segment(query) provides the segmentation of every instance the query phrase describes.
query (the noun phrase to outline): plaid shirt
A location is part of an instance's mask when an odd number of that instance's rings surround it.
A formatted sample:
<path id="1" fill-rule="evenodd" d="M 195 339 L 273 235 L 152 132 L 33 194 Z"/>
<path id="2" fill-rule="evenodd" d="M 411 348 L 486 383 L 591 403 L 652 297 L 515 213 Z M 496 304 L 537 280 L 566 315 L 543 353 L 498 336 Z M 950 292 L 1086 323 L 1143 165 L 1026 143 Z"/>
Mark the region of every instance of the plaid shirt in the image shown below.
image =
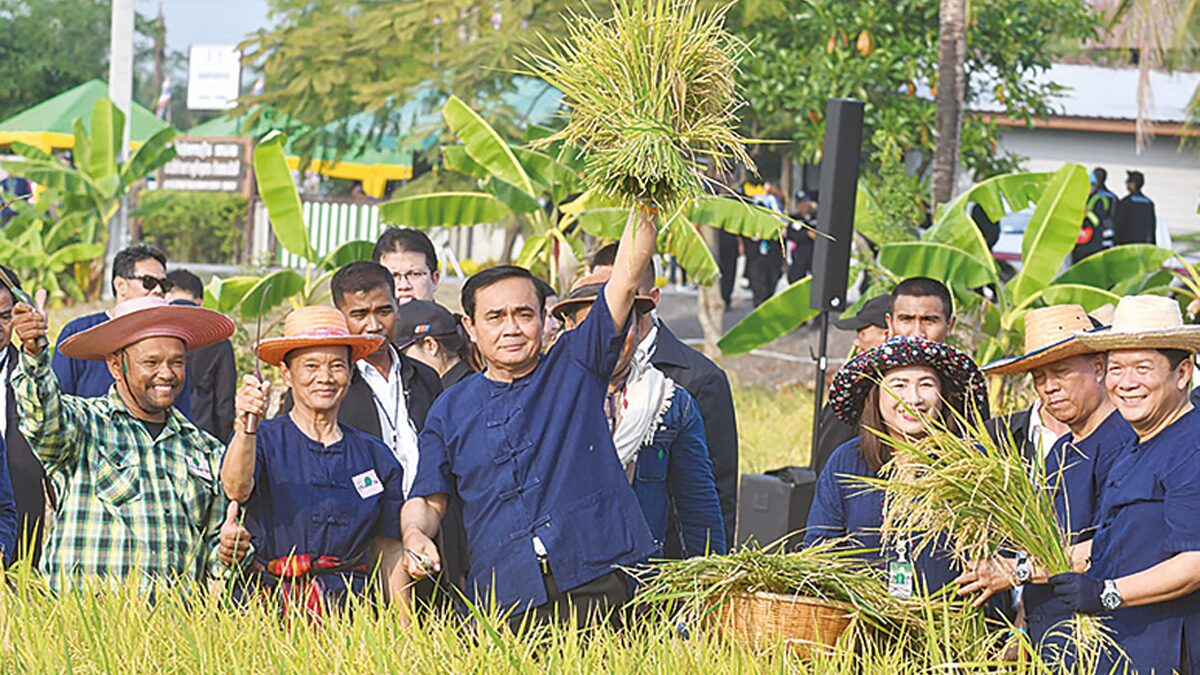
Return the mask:
<path id="1" fill-rule="evenodd" d="M 121 578 L 137 573 L 143 581 L 189 577 L 204 582 L 215 558 L 215 545 L 227 503 L 217 480 L 223 448 L 219 442 L 193 425 L 174 408 L 169 409 L 164 430 L 153 440 L 144 425 L 131 414 L 113 387 L 107 397 L 88 399 L 62 394 L 45 352 L 35 358 L 22 353 L 20 366 L 13 372 L 12 383 L 20 413 L 20 428 L 52 478 L 59 497 L 54 525 L 41 563 L 53 589 L 77 577 Z"/>

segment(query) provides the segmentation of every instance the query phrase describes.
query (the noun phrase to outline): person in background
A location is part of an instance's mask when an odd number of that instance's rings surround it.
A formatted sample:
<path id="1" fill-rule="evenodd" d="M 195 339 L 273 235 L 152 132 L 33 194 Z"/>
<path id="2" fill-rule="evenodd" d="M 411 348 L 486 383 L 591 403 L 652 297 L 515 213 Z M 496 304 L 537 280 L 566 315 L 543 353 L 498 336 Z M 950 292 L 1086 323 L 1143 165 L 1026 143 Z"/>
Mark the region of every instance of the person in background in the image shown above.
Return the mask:
<path id="1" fill-rule="evenodd" d="M 1109 190 L 1105 183 L 1107 176 L 1106 170 L 1097 166 L 1089 174 L 1091 189 L 1087 203 L 1087 216 L 1081 228 L 1072 256 L 1072 263 L 1077 262 L 1112 245 L 1113 220 L 1117 201 L 1116 195 Z"/>
<path id="2" fill-rule="evenodd" d="M 561 320 L 551 312 L 547 312 L 543 329 L 543 352 L 548 352 L 556 340 L 562 329 Z M 558 291 L 547 282 L 539 278 L 535 278 L 535 282 L 539 285 L 541 292 L 545 294 L 547 307 L 553 307 L 559 300 Z M 468 354 L 470 350 L 470 344 L 468 340 Z M 472 361 L 468 357 L 466 361 Z"/>
<path id="3" fill-rule="evenodd" d="M 652 365 L 689 393 L 699 406 L 725 524 L 725 541 L 732 544 L 735 534 L 739 469 L 739 450 L 737 422 L 729 380 L 725 372 L 710 359 L 678 338 L 663 319 L 652 312 L 653 325 L 638 347 L 650 355 Z M 591 259 L 591 271 L 595 273 L 614 266 L 617 246 L 611 243 L 597 251 Z M 655 284 L 653 268 L 647 268 L 638 281 L 637 294 L 653 298 L 656 308 L 660 303 L 661 291 Z M 682 558 L 684 553 L 675 544 L 680 540 L 676 518 L 672 514 L 669 518 L 666 555 L 672 558 Z"/>
<path id="4" fill-rule="evenodd" d="M 13 311 L 16 303 L 13 294 L 4 283 L 0 283 L 0 441 L 7 446 L 7 463 L 0 470 L 7 470 L 14 496 L 17 516 L 14 546 L 5 551 L 5 563 L 10 564 L 28 557 L 35 569 L 39 565 L 43 535 L 43 521 L 46 511 L 47 494 L 51 494 L 45 471 L 20 429 L 20 415 L 11 378 L 20 362 L 20 352 L 12 342 Z M 0 265 L 6 279 L 11 280 L 20 290 L 20 283 L 12 269 Z"/>
<path id="5" fill-rule="evenodd" d="M 1107 352 L 1106 388 L 1113 403 L 1138 437 L 1120 450 L 1101 489 L 1093 538 L 1072 547 L 1071 559 L 1077 562 L 1076 571 L 1054 575 L 1048 580 L 1063 611 L 1100 615 L 1122 654 L 1102 653 L 1096 672 L 1118 672 L 1126 665 L 1141 673 L 1200 672 L 1200 412 L 1188 402 L 1195 353 L 1200 350 L 1200 327 L 1184 325 L 1177 301 L 1163 296 L 1126 296 L 1119 301 L 1110 330 L 1075 334 L 1088 348 Z"/>
<path id="6" fill-rule="evenodd" d="M 917 336 L 933 342 L 945 342 L 955 323 L 952 297 L 949 290 L 942 282 L 925 277 L 911 277 L 900 282 L 892 291 L 892 307 L 886 318 L 890 336 Z"/>
<path id="7" fill-rule="evenodd" d="M 779 280 L 783 275 L 784 266 L 783 245 L 779 239 L 747 239 L 747 246 L 754 248 L 755 255 L 747 257 L 747 275 L 753 297 L 753 305 L 757 307 L 774 295 Z M 764 193 L 752 198 L 753 203 L 761 207 L 780 214 L 785 214 L 784 197 L 775 182 L 767 181 L 764 185 Z"/>
<path id="8" fill-rule="evenodd" d="M 628 599 L 629 588 L 621 568 L 642 563 L 658 549 L 617 455 L 605 411 L 608 385 L 629 329 L 638 281 L 651 261 L 658 225 L 657 213 L 644 207 L 623 234 L 611 277 L 587 319 L 573 330 L 564 332 L 550 352 L 543 357 L 544 296 L 528 269 L 506 265 L 489 268 L 472 276 L 461 289 L 464 325 L 486 362 L 486 371 L 451 388 L 436 401 L 420 438 L 422 462 L 402 515 L 410 575 L 420 579 L 440 569 L 440 554 L 434 542 L 449 494 L 461 497 L 470 550 L 469 593 L 478 600 L 512 612 L 509 624 L 608 620 Z"/>
<path id="9" fill-rule="evenodd" d="M 640 294 L 635 297 L 632 324 L 610 382 L 607 410 L 619 461 L 625 469 L 659 548 L 656 558 L 664 555 L 669 512 L 676 515 L 682 540 L 676 544 L 685 557 L 726 552 L 724 522 L 707 447 L 703 422 L 694 398 L 651 364 L 650 354 L 639 346 L 655 325 L 651 316 L 655 298 Z M 559 315 L 568 331 L 585 321 L 597 296 L 611 277 L 612 266 L 578 279 L 568 298 L 555 305 L 551 311 Z"/>
<path id="10" fill-rule="evenodd" d="M 818 203 L 816 191 L 799 190 L 796 194 L 796 211 L 790 216 L 792 220 L 788 225 L 785 237 L 788 245 L 788 283 L 792 284 L 809 275 L 812 271 L 816 232 Z"/>
<path id="11" fill-rule="evenodd" d="M 103 311 L 78 317 L 67 324 L 60 332 L 51 362 L 52 369 L 64 394 L 90 398 L 106 396 L 114 383 L 113 377 L 103 362 L 71 358 L 63 353 L 59 347 L 69 338 L 109 320 L 111 312 Z M 174 286 L 166 277 L 166 255 L 156 248 L 144 245 L 135 245 L 118 252 L 114 258 L 111 285 L 115 297 L 114 306 L 132 299 L 149 296 L 164 297 Z M 186 387 L 173 403 L 186 417 L 191 418 L 190 393 Z"/>
<path id="12" fill-rule="evenodd" d="M 107 397 L 87 398 L 63 394 L 49 365 L 48 350 L 38 338 L 46 337 L 45 290 L 39 290 L 36 308 L 19 302 L 14 310 L 14 330 L 22 342 L 21 363 L 11 379 L 20 411 L 20 428 L 61 492 L 41 567 L 52 589 L 59 590 L 79 580 L 137 578 L 139 582 L 192 580 L 203 585 L 209 578 L 227 505 L 216 481 L 223 445 L 188 421 L 173 404 L 185 387 L 185 352 L 230 338 L 235 326 L 226 316 L 202 308 L 174 305 L 157 296 L 135 298 L 114 306 L 112 318 L 63 340 L 59 348 L 65 356 L 102 362 L 116 381 Z"/>
<path id="13" fill-rule="evenodd" d="M 388 269 L 392 276 L 397 304 L 402 305 L 412 300 L 433 301 L 440 278 L 436 248 L 425 233 L 415 229 L 391 227 L 384 231 L 377 240 L 372 260 Z"/>
<path id="14" fill-rule="evenodd" d="M 1156 240 L 1157 221 L 1154 202 L 1144 195 L 1142 191 L 1145 181 L 1144 175 L 1138 171 L 1127 171 L 1126 187 L 1128 194 L 1117 203 L 1114 218 L 1114 245 L 1136 243 L 1154 244 Z"/>
<path id="15" fill-rule="evenodd" d="M 970 357 L 951 346 L 917 337 L 893 337 L 882 345 L 858 355 L 836 374 L 830 392 L 830 401 L 841 421 L 859 429 L 859 436 L 838 447 L 819 476 L 804 538 L 806 546 L 837 537 L 851 537 L 857 546 L 870 551 L 862 554 L 887 569 L 896 563 L 911 562 L 914 574 L 907 577 L 907 588 L 899 595 L 912 594 L 917 590 L 916 580 L 929 593 L 934 593 L 957 577 L 950 551 L 942 546 L 930 546 L 914 557 L 903 540 L 883 550 L 879 531 L 883 523 L 884 492 L 862 488 L 852 477 L 877 478 L 882 467 L 892 458 L 888 445 L 876 432 L 911 443 L 927 436 L 925 419 L 938 419 L 952 432 L 958 429 L 957 415 L 973 415 L 976 409 L 986 416 L 988 401 L 983 375 Z"/>
<path id="16" fill-rule="evenodd" d="M 470 366 L 466 338 L 459 319 L 445 308 L 434 302 L 415 300 L 405 305 L 396 324 L 394 343 L 401 353 L 432 368 L 439 376 L 444 390 L 475 372 Z"/>
<path id="17" fill-rule="evenodd" d="M 234 403 L 237 386 L 236 361 L 232 345 L 228 339 L 191 352 L 187 356 L 187 381 L 191 399 L 192 419 L 196 426 L 223 442 L 228 440 L 233 433 Z M 167 299 L 174 304 L 197 306 L 203 305 L 204 291 L 200 278 L 186 270 L 174 270 L 167 274 L 167 280 L 174 286 L 167 295 Z"/>
<path id="18" fill-rule="evenodd" d="M 840 330 L 856 332 L 852 355 L 862 353 L 882 344 L 890 337 L 887 321 L 887 315 L 891 307 L 891 295 L 886 294 L 871 299 L 862 305 L 856 315 L 837 320 L 833 324 Z M 813 471 L 819 475 L 830 457 L 837 448 L 858 435 L 858 429 L 843 422 L 836 414 L 831 404 L 827 401 L 821 410 L 820 427 L 817 445 L 813 452 L 810 463 Z"/>
<path id="19" fill-rule="evenodd" d="M 332 606 L 342 606 L 347 596 L 371 594 L 371 575 L 377 571 L 389 603 L 406 603 L 408 578 L 403 565 L 400 513 L 403 502 L 403 470 L 390 449 L 377 438 L 338 421 L 354 363 L 377 351 L 387 340 L 379 334 L 351 334 L 342 312 L 324 305 L 294 309 L 286 318 L 282 337 L 264 339 L 254 347 L 259 359 L 278 368 L 283 382 L 293 394 L 293 407 L 287 414 L 265 421 L 270 383 L 247 374 L 238 393 L 236 430 L 221 465 L 220 479 L 227 498 L 245 508 L 245 525 L 254 554 L 244 558 L 248 573 L 240 581 L 280 602 L 285 616 L 292 612 L 321 616 Z M 262 420 L 253 431 L 248 425 L 250 414 Z"/>

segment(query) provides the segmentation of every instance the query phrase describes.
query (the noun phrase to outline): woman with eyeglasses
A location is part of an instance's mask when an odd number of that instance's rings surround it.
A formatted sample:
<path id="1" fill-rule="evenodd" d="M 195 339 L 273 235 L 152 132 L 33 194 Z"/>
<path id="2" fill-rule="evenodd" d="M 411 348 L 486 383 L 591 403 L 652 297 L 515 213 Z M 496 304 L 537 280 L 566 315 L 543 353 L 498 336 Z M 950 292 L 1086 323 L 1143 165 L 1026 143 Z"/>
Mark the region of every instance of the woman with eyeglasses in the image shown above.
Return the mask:
<path id="1" fill-rule="evenodd" d="M 153 295 L 163 297 L 174 286 L 166 277 L 166 255 L 152 246 L 135 245 L 118 252 L 114 259 L 112 285 L 116 305 L 129 300 Z M 105 363 L 101 361 L 89 361 L 67 357 L 56 346 L 51 364 L 63 393 L 88 398 L 107 396 L 114 381 Z M 57 338 L 59 346 L 69 337 L 109 320 L 109 312 L 103 311 L 76 318 L 65 326 Z M 187 385 L 175 402 L 175 408 L 191 420 L 191 403 Z"/>

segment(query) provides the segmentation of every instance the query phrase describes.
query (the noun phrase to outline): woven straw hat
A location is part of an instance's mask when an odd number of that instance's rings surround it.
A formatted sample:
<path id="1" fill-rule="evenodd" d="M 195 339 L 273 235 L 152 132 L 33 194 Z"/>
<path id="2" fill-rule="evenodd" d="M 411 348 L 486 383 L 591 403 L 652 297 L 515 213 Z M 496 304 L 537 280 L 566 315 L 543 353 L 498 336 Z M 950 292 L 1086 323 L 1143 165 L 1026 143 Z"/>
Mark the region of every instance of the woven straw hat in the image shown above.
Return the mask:
<path id="1" fill-rule="evenodd" d="M 311 306 L 294 309 L 285 319 L 283 337 L 262 339 L 255 347 L 256 354 L 266 363 L 277 366 L 281 364 L 288 353 L 296 349 L 321 346 L 345 346 L 351 349 L 351 362 L 362 359 L 378 350 L 386 339 L 381 335 L 351 335 L 345 317 L 338 309 L 327 306 Z"/>
<path id="2" fill-rule="evenodd" d="M 195 306 L 173 305 L 163 298 L 156 296 L 146 296 L 121 302 L 111 310 L 111 319 L 67 338 L 59 347 L 61 354 L 73 358 L 97 361 L 104 360 L 107 356 L 142 340 L 157 337 L 172 337 L 182 340 L 187 351 L 201 348 L 229 338 L 234 333 L 234 323 L 221 313 Z"/>
<path id="3" fill-rule="evenodd" d="M 1004 358 L 983 366 L 982 370 L 988 374 L 1001 375 L 1023 374 L 1044 365 L 1082 354 L 1094 353 L 1098 350 L 1081 343 L 1074 333 L 1092 331 L 1094 326 L 1082 306 L 1073 304 L 1040 308 L 1029 311 L 1025 317 L 1024 355 Z"/>
<path id="4" fill-rule="evenodd" d="M 1185 325 L 1177 302 L 1167 297 L 1148 295 L 1122 297 L 1115 310 L 1111 330 L 1093 333 L 1076 333 L 1079 340 L 1094 350 L 1101 351 L 1136 349 L 1180 349 L 1195 353 L 1200 351 L 1200 326 Z"/>
<path id="5" fill-rule="evenodd" d="M 573 285 L 568 297 L 554 305 L 550 310 L 552 315 L 563 321 L 567 315 L 575 313 L 579 308 L 593 304 L 603 287 L 611 278 L 612 268 L 609 266 L 579 278 Z M 643 313 L 647 313 L 655 308 L 655 303 L 652 297 L 647 295 L 637 295 L 634 300 L 636 308 Z"/>

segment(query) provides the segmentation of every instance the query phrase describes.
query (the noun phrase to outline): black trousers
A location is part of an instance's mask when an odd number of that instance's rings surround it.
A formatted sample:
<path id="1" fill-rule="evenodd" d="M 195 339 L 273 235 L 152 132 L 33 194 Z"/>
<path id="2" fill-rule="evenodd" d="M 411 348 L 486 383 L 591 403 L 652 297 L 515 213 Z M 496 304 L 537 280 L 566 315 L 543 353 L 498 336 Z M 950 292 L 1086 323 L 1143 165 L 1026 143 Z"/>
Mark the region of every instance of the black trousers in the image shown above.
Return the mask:
<path id="1" fill-rule="evenodd" d="M 629 586 L 620 572 L 612 572 L 566 592 L 560 590 L 552 574 L 543 574 L 543 581 L 548 599 L 547 603 L 511 617 L 508 622 L 514 633 L 523 622 L 539 625 L 572 623 L 578 628 L 603 622 L 617 625 L 619 610 L 629 598 Z"/>
<path id="2" fill-rule="evenodd" d="M 720 273 L 720 289 L 721 295 L 727 308 L 731 303 L 732 295 L 736 281 L 737 262 L 739 257 L 739 236 L 718 229 L 718 265 Z"/>

